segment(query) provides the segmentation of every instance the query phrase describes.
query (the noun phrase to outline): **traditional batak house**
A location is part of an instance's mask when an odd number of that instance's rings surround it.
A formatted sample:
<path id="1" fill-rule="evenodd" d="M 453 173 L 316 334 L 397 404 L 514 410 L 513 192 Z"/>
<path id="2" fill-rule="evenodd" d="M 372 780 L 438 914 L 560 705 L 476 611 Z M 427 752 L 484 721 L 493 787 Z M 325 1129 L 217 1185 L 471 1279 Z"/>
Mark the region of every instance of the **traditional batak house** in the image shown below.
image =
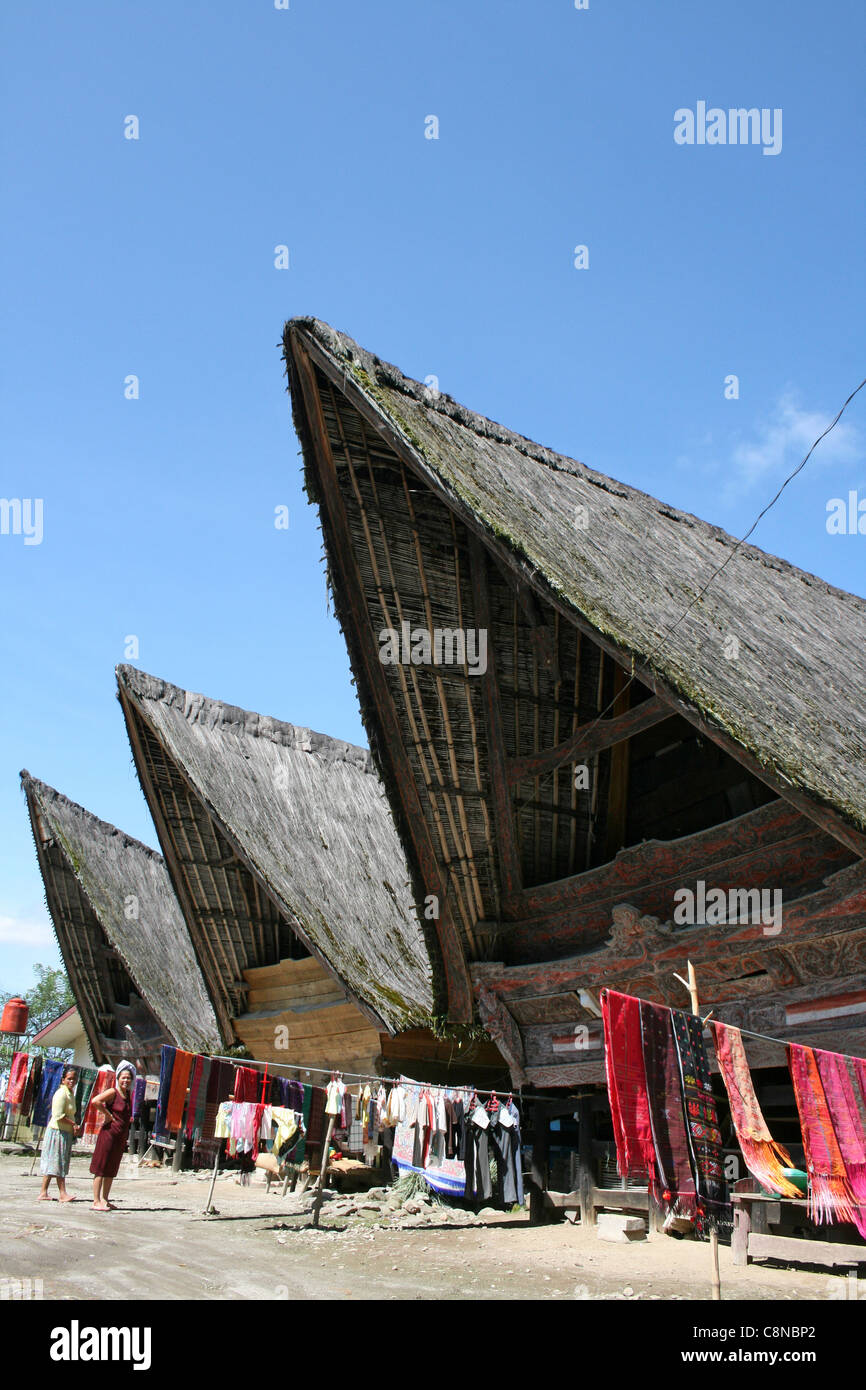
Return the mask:
<path id="1" fill-rule="evenodd" d="M 376 1075 L 404 1072 L 432 1081 L 464 1076 L 506 1078 L 501 1057 L 485 1038 L 434 1036 L 434 986 L 429 947 L 436 937 L 415 906 L 406 863 L 384 793 L 367 750 L 178 688 L 126 665 L 117 669 L 120 699 L 136 764 L 215 1013 L 224 1047 L 241 1044 L 258 1060 Z"/>
<path id="2" fill-rule="evenodd" d="M 757 1032 L 859 1054 L 866 1052 L 866 764 L 862 695 L 866 662 L 866 603 L 657 500 L 519 436 L 409 378 L 318 320 L 296 319 L 286 326 L 284 345 L 295 423 L 304 453 L 307 492 L 319 508 L 336 610 L 346 638 L 370 742 L 405 848 L 417 901 L 434 898 L 443 994 L 435 1006 L 456 1023 L 480 1017 L 509 1063 L 514 1083 L 589 1094 L 605 1077 L 597 994 L 602 985 L 686 1008 L 688 997 L 672 974 L 695 962 L 703 1008 Z M 750 1040 L 749 1058 L 757 1068 L 784 1064 L 779 1047 Z"/>
<path id="3" fill-rule="evenodd" d="M 148 1072 L 159 1072 L 161 1046 L 166 1042 L 193 1051 L 211 1051 L 219 1044 L 216 1022 L 192 948 L 189 936 L 160 854 L 93 815 L 25 771 L 21 774 L 49 912 L 77 1007 L 62 1018 L 72 1029 L 79 1017 L 93 1061 L 116 1066 L 123 1058 L 142 1059 Z M 55 1020 L 44 1046 L 73 1045 L 73 1037 L 62 1035 Z"/>

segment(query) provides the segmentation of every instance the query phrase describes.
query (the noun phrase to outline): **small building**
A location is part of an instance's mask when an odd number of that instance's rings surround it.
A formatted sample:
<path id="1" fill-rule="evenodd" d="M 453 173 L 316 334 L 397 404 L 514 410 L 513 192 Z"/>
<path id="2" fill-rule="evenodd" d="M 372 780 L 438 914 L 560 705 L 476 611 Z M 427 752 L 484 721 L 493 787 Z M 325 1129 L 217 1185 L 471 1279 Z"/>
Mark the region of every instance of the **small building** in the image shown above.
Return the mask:
<path id="1" fill-rule="evenodd" d="M 524 438 L 429 389 L 318 320 L 296 319 L 285 326 L 285 357 L 308 494 L 319 509 L 336 611 L 345 635 L 365 721 L 408 862 L 417 901 L 438 901 L 436 952 L 445 989 L 440 1011 L 457 1024 L 480 1016 L 510 1064 L 513 1080 L 553 1091 L 604 1081 L 597 992 L 604 985 L 678 1007 L 688 1003 L 673 973 L 695 962 L 702 1004 L 719 1018 L 760 1033 L 863 1055 L 866 1050 L 866 745 L 862 705 L 866 668 L 866 602 L 732 537 L 715 527 Z M 780 1048 L 750 1038 L 748 1055 L 757 1068 L 783 1064 Z"/>
<path id="2" fill-rule="evenodd" d="M 194 1051 L 215 1051 L 220 1043 L 217 1027 L 184 921 L 161 856 L 24 771 L 21 775 L 50 915 L 89 1051 L 95 1063 L 116 1065 L 124 1058 L 142 1058 L 148 1071 L 159 1071 L 161 1044 L 168 1043 Z M 75 1045 L 53 1041 L 66 1032 L 65 1015 L 50 1026 L 53 1045 Z M 67 1019 L 70 1039 L 75 1020 Z"/>
<path id="3" fill-rule="evenodd" d="M 92 1067 L 96 1064 L 78 1007 L 74 1004 L 47 1024 L 29 1040 L 31 1046 L 42 1048 L 61 1048 L 71 1052 L 70 1062 L 77 1067 Z"/>
<path id="4" fill-rule="evenodd" d="M 485 1037 L 434 1036 L 436 987 L 430 952 L 436 929 L 418 908 L 388 804 L 368 750 L 182 689 L 126 665 L 117 669 L 119 696 L 136 765 L 225 1047 L 241 1044 L 257 1059 L 375 1075 L 405 1070 L 429 1080 L 458 1078 L 464 1058 L 472 1076 L 504 1076 L 502 1057 Z"/>

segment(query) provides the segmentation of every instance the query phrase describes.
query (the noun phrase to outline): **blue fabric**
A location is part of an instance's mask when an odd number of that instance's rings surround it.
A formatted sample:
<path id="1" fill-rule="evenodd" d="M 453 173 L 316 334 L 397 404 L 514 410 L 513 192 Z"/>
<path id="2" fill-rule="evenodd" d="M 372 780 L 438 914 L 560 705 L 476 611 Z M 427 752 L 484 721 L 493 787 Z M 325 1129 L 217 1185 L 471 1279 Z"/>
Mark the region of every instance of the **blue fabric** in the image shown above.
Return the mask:
<path id="1" fill-rule="evenodd" d="M 158 1135 L 166 1135 L 167 1131 L 165 1123 L 174 1062 L 177 1049 L 169 1045 L 163 1045 L 161 1051 L 161 1060 L 160 1077 L 154 1133 Z"/>
<path id="2" fill-rule="evenodd" d="M 59 1085 L 64 1068 L 67 1064 L 58 1060 L 45 1060 L 39 1090 L 34 1102 L 31 1120 L 32 1126 L 44 1127 L 50 1118 L 52 1098 Z"/>

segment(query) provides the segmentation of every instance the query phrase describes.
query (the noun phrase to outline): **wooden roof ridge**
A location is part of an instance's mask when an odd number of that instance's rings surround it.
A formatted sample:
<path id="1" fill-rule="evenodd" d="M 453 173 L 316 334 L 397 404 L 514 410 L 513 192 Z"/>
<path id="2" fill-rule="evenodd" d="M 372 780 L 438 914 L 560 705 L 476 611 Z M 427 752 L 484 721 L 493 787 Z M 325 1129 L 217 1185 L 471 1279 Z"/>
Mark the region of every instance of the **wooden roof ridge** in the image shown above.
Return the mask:
<path id="1" fill-rule="evenodd" d="M 866 601 L 701 520 L 542 447 L 429 389 L 316 318 L 300 317 L 285 324 L 284 350 L 297 432 L 304 452 L 307 493 L 322 511 L 323 497 L 314 437 L 323 424 L 312 425 L 302 383 L 313 370 L 380 436 L 382 449 L 393 451 L 478 539 L 496 561 L 598 643 L 626 669 L 776 791 L 827 828 L 862 857 L 866 855 L 866 744 L 861 698 L 866 680 Z M 346 594 L 335 593 L 338 616 L 347 635 L 365 723 L 378 750 L 380 718 L 358 662 Z M 574 526 L 575 507 L 590 506 L 593 519 L 588 531 Z M 737 660 L 726 659 L 725 640 L 733 632 L 741 643 Z M 731 561 L 696 603 L 698 596 L 726 558 Z M 335 542 L 324 527 L 332 571 Z"/>
<path id="2" fill-rule="evenodd" d="M 122 848 L 128 848 L 146 855 L 164 866 L 164 859 L 159 851 L 129 835 L 115 825 L 102 819 L 52 786 L 37 778 L 24 769 L 20 773 L 20 779 L 25 792 L 31 787 L 43 806 L 56 803 L 81 816 L 93 829 L 106 835 L 118 837 Z"/>
<path id="3" fill-rule="evenodd" d="M 433 391 L 422 383 L 408 376 L 398 367 L 364 348 L 347 334 L 312 316 L 296 316 L 285 323 L 286 340 L 291 329 L 306 330 L 333 357 L 345 363 L 349 373 L 363 386 L 365 376 L 371 384 L 385 386 L 418 403 L 429 413 L 443 415 L 482 438 L 503 445 L 556 472 L 569 475 L 623 500 L 639 500 L 651 504 L 662 517 L 700 530 L 722 545 L 738 548 L 738 552 L 781 572 L 786 572 L 860 607 L 866 617 L 866 599 L 832 584 L 815 574 L 748 542 L 742 543 L 722 527 L 664 501 L 653 494 L 613 478 L 576 459 L 550 449 L 462 404 L 444 391 Z"/>
<path id="4" fill-rule="evenodd" d="M 24 770 L 19 774 L 27 803 L 52 924 L 94 1054 L 100 1055 L 95 1042 L 103 1030 L 96 1020 L 90 997 L 64 945 L 74 926 L 87 930 L 86 919 L 80 923 L 64 920 L 73 910 L 68 898 L 63 903 L 52 882 L 54 872 L 46 856 L 47 841 L 40 839 L 38 824 L 57 846 L 100 933 L 120 959 L 134 987 L 165 1031 L 181 1046 L 209 1050 L 219 1045 L 218 1029 L 192 949 L 183 915 L 173 892 L 164 859 L 155 849 L 134 838 Z M 123 909 L 131 894 L 140 899 L 136 916 L 127 917 Z M 81 839 L 72 846 L 71 826 L 77 826 Z"/>
<path id="5" fill-rule="evenodd" d="M 329 761 L 343 761 L 377 778 L 375 766 L 369 750 L 322 733 L 190 691 L 129 665 L 121 664 L 115 669 L 119 684 L 138 699 L 158 701 L 181 711 L 188 722 L 245 736 L 268 740 L 279 746 L 310 753 Z"/>

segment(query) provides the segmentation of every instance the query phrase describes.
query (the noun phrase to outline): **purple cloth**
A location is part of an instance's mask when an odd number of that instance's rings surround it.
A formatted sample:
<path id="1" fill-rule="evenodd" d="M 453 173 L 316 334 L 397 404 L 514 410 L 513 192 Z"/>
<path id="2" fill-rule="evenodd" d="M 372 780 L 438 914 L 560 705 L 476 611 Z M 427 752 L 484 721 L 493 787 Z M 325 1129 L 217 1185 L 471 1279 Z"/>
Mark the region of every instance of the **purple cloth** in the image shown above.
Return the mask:
<path id="1" fill-rule="evenodd" d="M 145 1077 L 138 1076 L 135 1080 L 133 1089 L 132 1102 L 132 1117 L 137 1119 L 144 1099 L 147 1083 Z"/>

